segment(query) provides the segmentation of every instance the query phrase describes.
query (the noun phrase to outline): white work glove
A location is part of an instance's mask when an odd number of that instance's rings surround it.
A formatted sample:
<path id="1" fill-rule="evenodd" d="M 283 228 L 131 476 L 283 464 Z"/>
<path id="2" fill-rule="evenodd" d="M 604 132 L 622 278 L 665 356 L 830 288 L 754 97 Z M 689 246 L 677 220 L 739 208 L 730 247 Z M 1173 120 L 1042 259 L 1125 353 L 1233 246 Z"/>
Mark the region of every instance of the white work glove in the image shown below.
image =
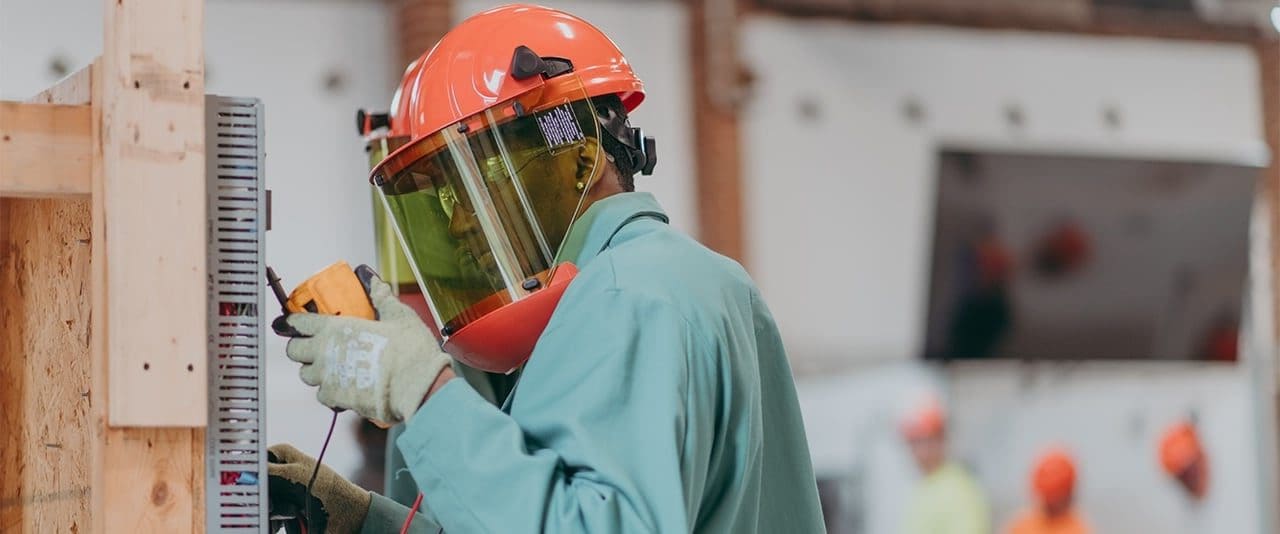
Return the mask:
<path id="1" fill-rule="evenodd" d="M 368 280 L 369 297 L 380 319 L 374 321 L 352 317 L 296 312 L 283 319 L 300 337 L 294 337 L 288 342 L 286 352 L 289 358 L 303 364 L 299 374 L 304 383 L 318 387 L 317 398 L 322 404 L 337 409 L 350 409 L 371 420 L 391 424 L 402 422 L 415 414 L 441 371 L 450 365 L 451 358 L 441 350 L 436 339 L 412 309 L 398 300 L 387 283 L 378 278 L 367 266 L 360 266 L 361 279 Z"/>

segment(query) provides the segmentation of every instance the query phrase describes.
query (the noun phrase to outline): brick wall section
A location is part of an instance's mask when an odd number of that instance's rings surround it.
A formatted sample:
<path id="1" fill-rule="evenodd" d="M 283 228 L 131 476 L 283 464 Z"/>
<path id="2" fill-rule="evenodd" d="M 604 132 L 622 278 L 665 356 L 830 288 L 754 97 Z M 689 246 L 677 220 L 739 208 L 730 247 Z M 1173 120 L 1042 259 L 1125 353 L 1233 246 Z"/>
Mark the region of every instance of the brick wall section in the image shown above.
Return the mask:
<path id="1" fill-rule="evenodd" d="M 431 48 L 453 25 L 453 0 L 395 0 L 391 4 L 395 18 L 394 25 L 398 63 L 397 74 L 405 66 Z"/>

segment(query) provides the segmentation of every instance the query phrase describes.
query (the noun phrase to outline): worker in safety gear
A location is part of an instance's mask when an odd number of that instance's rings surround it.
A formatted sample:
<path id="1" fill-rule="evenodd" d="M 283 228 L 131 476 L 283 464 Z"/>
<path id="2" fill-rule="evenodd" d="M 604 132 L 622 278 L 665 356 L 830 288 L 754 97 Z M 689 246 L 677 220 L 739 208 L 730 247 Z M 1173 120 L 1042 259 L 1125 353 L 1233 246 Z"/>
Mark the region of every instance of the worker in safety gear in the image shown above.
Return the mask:
<path id="1" fill-rule="evenodd" d="M 823 520 L 793 380 L 777 327 L 754 284 L 741 267 L 668 226 L 668 217 L 650 194 L 634 192 L 634 174 L 649 174 L 656 162 L 655 143 L 630 124 L 627 115 L 644 100 L 644 86 L 615 44 L 587 22 L 558 10 L 518 4 L 481 13 L 461 23 L 409 68 L 388 117 L 370 114 L 362 120 L 386 125 L 390 152 L 376 163 L 371 175 L 426 299 L 425 322 L 366 268 L 360 269 L 378 320 L 299 313 L 278 320 L 305 336 L 291 339 L 286 350 L 322 403 L 386 423 L 406 423 L 397 444 L 424 499 L 410 532 L 714 532 L 737 533 L 822 532 Z M 398 532 L 408 509 L 387 498 L 360 491 L 325 468 L 314 486 L 313 512 L 335 532 Z M 278 446 L 270 469 L 272 498 L 305 502 L 305 481 L 315 460 Z M 493 378 L 516 378 L 509 389 Z"/>
<path id="2" fill-rule="evenodd" d="M 905 522 L 907 534 L 989 534 L 991 530 L 988 504 L 982 488 L 962 465 L 947 458 L 946 439 L 946 416 L 942 406 L 935 398 L 929 398 L 911 411 L 900 424 L 900 430 L 923 476 L 912 495 Z"/>
<path id="3" fill-rule="evenodd" d="M 1180 421 L 1165 430 L 1160 440 L 1158 453 L 1161 465 L 1166 473 L 1178 482 L 1179 486 L 1194 500 L 1199 501 L 1206 497 L 1208 490 L 1209 474 L 1208 459 L 1195 426 L 1190 421 Z"/>
<path id="4" fill-rule="evenodd" d="M 1087 534 L 1093 531 L 1073 506 L 1077 472 L 1074 460 L 1064 449 L 1054 448 L 1043 454 L 1038 460 L 1032 472 L 1031 485 L 1037 501 L 1034 506 L 1013 519 L 1006 528 L 1006 534 Z"/>

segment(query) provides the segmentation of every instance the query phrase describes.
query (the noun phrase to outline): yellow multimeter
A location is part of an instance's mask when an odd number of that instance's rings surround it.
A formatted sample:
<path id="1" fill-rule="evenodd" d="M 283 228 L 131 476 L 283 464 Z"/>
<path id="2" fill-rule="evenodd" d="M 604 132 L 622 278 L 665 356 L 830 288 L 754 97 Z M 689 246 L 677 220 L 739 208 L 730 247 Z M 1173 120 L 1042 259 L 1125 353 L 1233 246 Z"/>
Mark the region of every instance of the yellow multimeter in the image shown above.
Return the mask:
<path id="1" fill-rule="evenodd" d="M 372 320 L 376 320 L 376 314 L 364 286 L 352 268 L 345 261 L 338 261 L 302 282 L 286 297 L 279 278 L 272 269 L 268 268 L 268 281 L 285 314 L 306 312 L 331 315 L 349 316 Z"/>

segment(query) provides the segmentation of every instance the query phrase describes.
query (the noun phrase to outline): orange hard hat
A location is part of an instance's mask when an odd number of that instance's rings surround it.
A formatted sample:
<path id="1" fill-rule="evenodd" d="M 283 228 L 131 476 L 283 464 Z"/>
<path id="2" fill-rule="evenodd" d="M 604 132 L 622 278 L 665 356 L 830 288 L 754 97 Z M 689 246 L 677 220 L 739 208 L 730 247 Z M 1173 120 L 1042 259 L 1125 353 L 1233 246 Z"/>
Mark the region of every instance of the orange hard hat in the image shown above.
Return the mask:
<path id="1" fill-rule="evenodd" d="M 1159 451 L 1161 465 L 1168 474 L 1178 476 L 1203 456 L 1203 449 L 1194 425 L 1184 421 L 1176 424 L 1167 429 L 1160 440 Z"/>
<path id="2" fill-rule="evenodd" d="M 589 97 L 617 94 L 628 112 L 644 100 L 644 86 L 618 47 L 595 26 L 569 13 L 540 6 L 516 4 L 500 7 L 472 16 L 450 31 L 430 50 L 409 66 L 392 107 L 390 119 L 392 134 L 409 135 L 411 143 L 500 103 L 539 89 L 554 94 L 558 80 L 554 76 L 563 69 L 570 68 L 575 75 L 575 91 L 582 90 Z M 522 71 L 540 68 L 552 70 L 535 72 L 543 75 L 523 76 Z"/>
<path id="3" fill-rule="evenodd" d="M 451 355 L 473 367 L 490 372 L 510 373 L 527 359 L 576 270 L 560 246 L 581 213 L 591 179 L 600 175 L 607 155 L 620 169 L 650 174 L 656 161 L 653 139 L 628 123 L 626 115 L 644 100 L 644 87 L 617 46 L 593 25 L 564 11 L 529 5 L 508 5 L 474 15 L 451 30 L 429 51 L 408 65 L 388 113 L 356 115 L 360 132 L 371 145 L 371 180 L 388 215 L 402 250 L 424 296 L 432 330 Z M 567 185 L 577 194 L 539 194 Z M 572 168 L 555 163 L 575 153 Z M 594 105 L 601 96 L 616 96 L 618 100 L 607 99 L 599 110 Z"/>
<path id="4" fill-rule="evenodd" d="M 518 64 L 524 61 L 549 60 L 548 68 L 572 67 L 576 81 L 588 97 L 617 94 L 627 111 L 632 111 L 645 99 L 644 86 L 619 48 L 597 28 L 576 16 L 559 10 L 529 4 L 510 4 L 474 15 L 451 30 L 431 49 L 408 65 L 393 99 L 389 115 L 361 111 L 357 117 L 357 127 L 363 135 L 388 126 L 388 137 L 403 137 L 414 141 L 500 103 L 541 88 L 554 92 L 556 80 L 545 76 L 517 77 Z M 522 47 L 533 52 L 535 56 L 521 55 L 516 52 Z"/>
<path id="5" fill-rule="evenodd" d="M 407 109 L 408 99 L 402 97 L 406 92 L 412 90 L 409 81 L 416 79 L 417 73 L 421 71 L 422 62 L 420 58 L 414 60 L 406 67 L 402 80 L 401 86 L 397 88 L 393 96 L 389 112 L 377 112 L 364 109 L 357 110 L 356 121 L 358 133 L 368 139 L 380 139 L 391 138 L 397 140 L 395 148 L 402 146 L 410 137 L 407 120 L 399 120 L 393 121 L 391 118 L 408 117 L 411 111 Z M 371 165 L 375 165 L 381 162 L 390 152 L 382 152 L 375 160 L 371 161 Z"/>
<path id="6" fill-rule="evenodd" d="M 900 423 L 900 431 L 905 439 L 910 440 L 933 438 L 941 436 L 945 428 L 945 413 L 941 405 L 936 398 L 930 397 L 919 406 L 912 410 Z"/>
<path id="7" fill-rule="evenodd" d="M 1032 477 L 1032 486 L 1038 498 L 1045 504 L 1059 503 L 1070 498 L 1073 492 L 1076 478 L 1076 469 L 1073 458 L 1064 450 L 1060 448 L 1055 448 L 1046 452 L 1037 460 Z"/>

